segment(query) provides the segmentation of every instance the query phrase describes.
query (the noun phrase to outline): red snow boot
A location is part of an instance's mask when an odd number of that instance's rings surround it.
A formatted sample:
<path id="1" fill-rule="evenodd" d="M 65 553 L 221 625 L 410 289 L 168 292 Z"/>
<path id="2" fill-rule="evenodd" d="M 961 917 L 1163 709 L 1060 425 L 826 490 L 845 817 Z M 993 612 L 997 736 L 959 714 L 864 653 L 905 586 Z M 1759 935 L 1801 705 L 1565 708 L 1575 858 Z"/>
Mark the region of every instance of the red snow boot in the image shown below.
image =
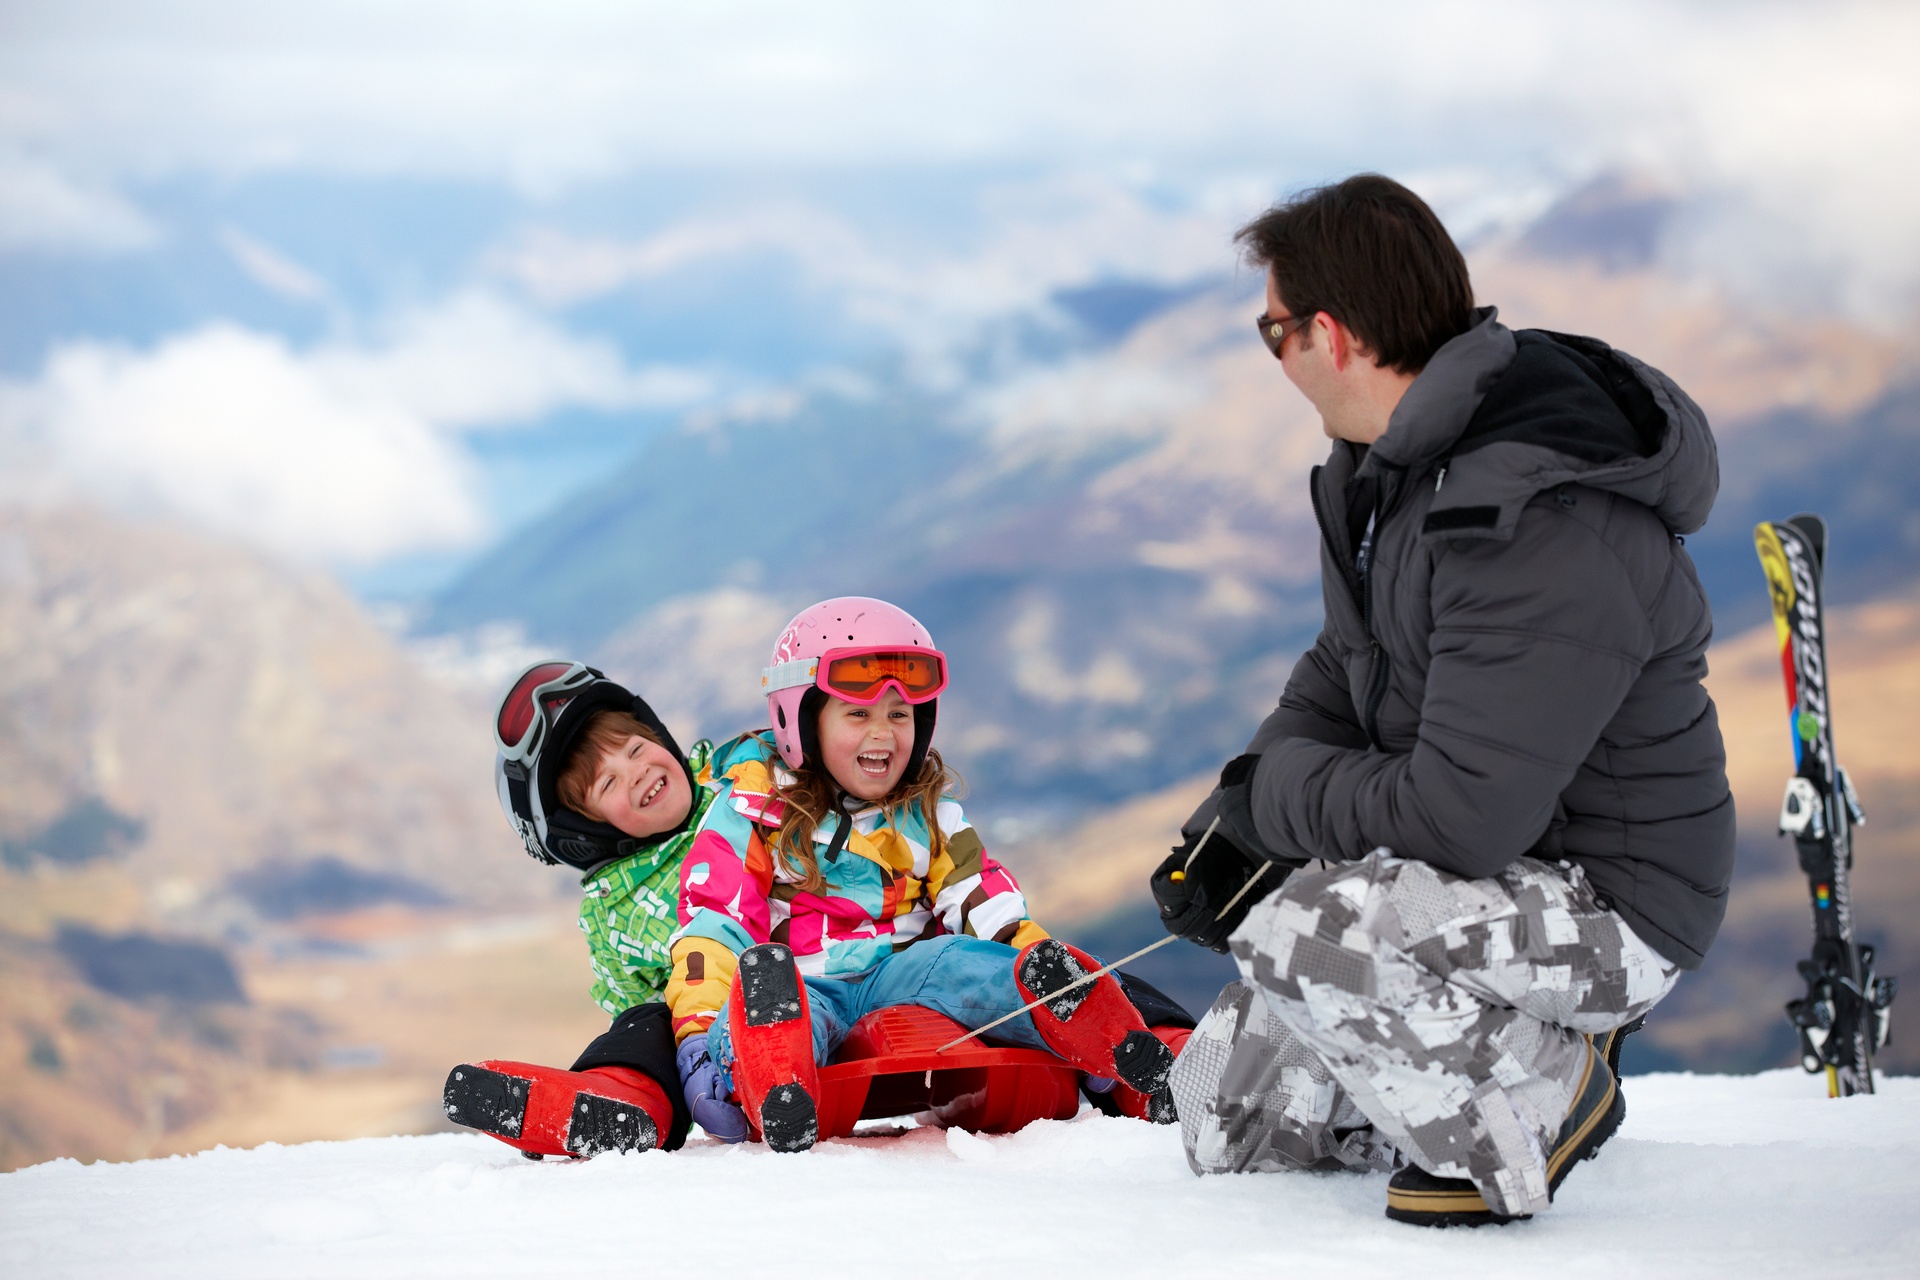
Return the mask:
<path id="1" fill-rule="evenodd" d="M 818 1137 L 818 1104 L 821 1094 L 814 1054 L 808 996 L 790 948 L 778 942 L 753 946 L 740 954 L 729 1012 L 729 1031 L 734 1057 L 731 1072 L 736 1093 L 751 1125 L 774 1151 L 795 1152 L 809 1149 Z"/>
<path id="2" fill-rule="evenodd" d="M 607 1151 L 649 1151 L 659 1146 L 671 1129 L 674 1108 L 658 1083 L 631 1067 L 603 1066 L 577 1072 L 512 1061 L 489 1060 L 452 1069 L 443 1092 L 444 1111 L 453 1122 L 490 1134 L 535 1159 L 548 1155 L 586 1158 Z"/>
<path id="3" fill-rule="evenodd" d="M 1029 945 L 1015 959 L 1015 980 L 1029 998 L 1046 1000 L 1031 1011 L 1038 1034 L 1052 1051 L 1091 1075 L 1113 1078 L 1145 1098 L 1144 1117 L 1156 1123 L 1173 1123 L 1177 1118 L 1167 1080 L 1175 1053 L 1147 1027 L 1111 972 L 1095 981 L 1066 989 L 1076 980 L 1101 968 L 1090 956 L 1051 937 Z"/>

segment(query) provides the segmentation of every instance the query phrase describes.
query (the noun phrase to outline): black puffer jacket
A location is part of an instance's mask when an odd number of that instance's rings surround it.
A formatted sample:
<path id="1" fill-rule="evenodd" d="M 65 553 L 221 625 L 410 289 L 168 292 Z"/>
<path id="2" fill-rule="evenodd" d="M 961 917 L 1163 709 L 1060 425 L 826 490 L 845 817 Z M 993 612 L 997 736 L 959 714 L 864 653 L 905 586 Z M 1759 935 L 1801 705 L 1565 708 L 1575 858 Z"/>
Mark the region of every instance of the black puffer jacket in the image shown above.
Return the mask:
<path id="1" fill-rule="evenodd" d="M 1664 375 L 1595 340 L 1504 328 L 1487 307 L 1471 330 L 1445 345 L 1416 379 L 1371 450 L 1340 442 L 1310 482 L 1321 529 L 1326 624 L 1248 749 L 1261 757 L 1250 784 L 1253 825 L 1269 848 L 1291 858 L 1355 859 L 1380 846 L 1469 877 L 1489 876 L 1522 855 L 1574 861 L 1647 942 L 1684 969 L 1700 965 L 1723 917 L 1734 852 L 1734 813 L 1715 710 L 1702 685 L 1711 624 L 1708 603 L 1679 537 L 1704 524 L 1718 487 L 1717 450 L 1702 411 Z M 1376 524 L 1364 577 L 1354 559 L 1371 512 Z M 1203 828 L 1216 801 L 1210 799 L 1189 829 Z"/>

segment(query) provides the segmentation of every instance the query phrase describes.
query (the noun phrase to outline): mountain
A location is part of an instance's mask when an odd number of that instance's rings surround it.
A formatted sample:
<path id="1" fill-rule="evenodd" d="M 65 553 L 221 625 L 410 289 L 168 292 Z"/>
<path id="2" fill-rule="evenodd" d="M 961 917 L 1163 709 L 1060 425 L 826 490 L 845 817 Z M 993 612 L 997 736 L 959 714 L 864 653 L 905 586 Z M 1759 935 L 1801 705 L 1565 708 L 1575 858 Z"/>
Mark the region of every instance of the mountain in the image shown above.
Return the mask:
<path id="1" fill-rule="evenodd" d="M 531 635 L 592 654 L 706 733 L 733 732 L 755 720 L 754 674 L 781 620 L 802 604 L 837 592 L 885 595 L 919 615 L 951 656 L 958 684 L 942 709 L 942 741 L 977 788 L 1028 822 L 1153 788 L 1213 763 L 1245 733 L 1246 709 L 1277 684 L 1276 646 L 1299 642 L 1315 595 L 1310 513 L 1295 481 L 1317 446 L 1317 429 L 1299 412 L 1277 433 L 1248 385 L 1267 372 L 1220 338 L 1245 326 L 1225 298 L 1211 294 L 1140 325 L 1119 350 L 1005 389 L 988 424 L 970 402 L 931 403 L 903 392 L 817 393 L 781 420 L 708 425 L 650 445 L 626 475 L 575 501 L 479 565 L 437 608 L 442 623 L 513 618 Z M 722 673 L 712 649 L 746 661 Z M 1273 557 L 1269 547 L 1305 547 L 1296 557 Z"/>
<path id="2" fill-rule="evenodd" d="M 941 744 L 971 781 L 990 835 L 1063 829 L 1100 807 L 1177 784 L 1230 756 L 1265 710 L 1318 623 L 1317 538 L 1304 478 L 1328 448 L 1315 417 L 1253 340 L 1244 292 L 1229 283 L 1162 295 L 1054 357 L 1009 366 L 984 390 L 936 394 L 899 376 L 798 394 L 783 411 L 697 422 L 648 444 L 632 466 L 484 557 L 428 614 L 429 630 L 511 621 L 537 642 L 596 658 L 646 691 L 679 728 L 724 735 L 761 721 L 755 672 L 783 618 L 808 601 L 841 592 L 887 596 L 920 615 L 952 658 L 956 684 L 942 705 Z M 1709 410 L 1721 440 L 1722 497 L 1708 526 L 1688 540 L 1724 630 L 1744 629 L 1766 615 L 1749 541 L 1752 524 L 1806 507 L 1829 512 L 1835 533 L 1834 599 L 1864 601 L 1913 579 L 1920 533 L 1920 397 L 1911 342 L 1833 323 L 1793 325 L 1683 287 L 1623 249 L 1549 259 L 1524 240 L 1481 249 L 1475 279 L 1512 324 L 1598 333 L 1673 373 Z"/>
<path id="3" fill-rule="evenodd" d="M 434 684 L 334 581 L 162 523 L 133 523 L 79 508 L 0 509 L 0 1058 L 10 1073 L 0 1105 L 0 1168 L 63 1155 L 116 1159 L 239 1141 L 284 1140 L 433 1127 L 435 1090 L 450 1061 L 496 1053 L 568 1058 L 606 1022 L 585 996 L 590 974 L 570 914 L 570 878 L 533 865 L 509 833 L 492 795 L 486 709 Z"/>
<path id="4" fill-rule="evenodd" d="M 0 836 L 24 857 L 35 840 L 75 809 L 97 804 L 140 827 L 125 864 L 145 892 L 189 915 L 222 895 L 229 876 L 269 861 L 298 865 L 331 855 L 374 874 L 398 873 L 460 903 L 512 902 L 510 839 L 486 786 L 491 757 L 484 710 L 424 680 L 396 643 L 328 576 L 298 571 L 163 524 L 130 524 L 80 509 L 37 510 L 0 509 Z"/>
<path id="5" fill-rule="evenodd" d="M 1830 529 L 1829 598 L 1850 604 L 1874 599 L 1913 581 L 1920 566 L 1920 384 L 1898 384 L 1855 412 L 1838 417 L 1799 407 L 1774 411 L 1742 424 L 1723 449 L 1721 494 L 1711 524 L 1687 544 L 1714 599 L 1716 625 L 1723 633 L 1755 624 L 1770 613 L 1766 593 L 1754 589 L 1752 527 L 1759 522 L 1809 510 L 1824 514 Z"/>

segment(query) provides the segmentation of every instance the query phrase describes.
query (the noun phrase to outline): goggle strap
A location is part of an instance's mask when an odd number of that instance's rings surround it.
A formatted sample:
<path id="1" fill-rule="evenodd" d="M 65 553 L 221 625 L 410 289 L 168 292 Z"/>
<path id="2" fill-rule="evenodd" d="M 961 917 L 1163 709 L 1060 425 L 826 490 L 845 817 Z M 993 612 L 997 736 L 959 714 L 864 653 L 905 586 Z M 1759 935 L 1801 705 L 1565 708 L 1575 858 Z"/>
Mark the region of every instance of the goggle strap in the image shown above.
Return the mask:
<path id="1" fill-rule="evenodd" d="M 769 694 L 786 689 L 814 685 L 821 661 L 815 657 L 781 663 L 763 670 L 761 684 L 762 692 Z"/>

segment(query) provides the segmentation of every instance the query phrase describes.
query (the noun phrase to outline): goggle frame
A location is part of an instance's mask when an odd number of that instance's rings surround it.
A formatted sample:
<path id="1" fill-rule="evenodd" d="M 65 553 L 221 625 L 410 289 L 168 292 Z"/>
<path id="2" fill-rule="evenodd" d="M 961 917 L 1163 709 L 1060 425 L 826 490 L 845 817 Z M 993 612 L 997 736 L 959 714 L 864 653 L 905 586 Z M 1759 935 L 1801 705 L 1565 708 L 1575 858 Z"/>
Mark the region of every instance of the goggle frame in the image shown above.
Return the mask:
<path id="1" fill-rule="evenodd" d="M 945 653 L 937 649 L 894 645 L 872 645 L 833 648 L 816 657 L 793 660 L 763 669 L 761 690 L 768 695 L 787 689 L 812 685 L 828 695 L 856 705 L 871 706 L 882 700 L 889 685 L 897 690 L 909 705 L 919 705 L 937 699 L 949 684 L 949 666 Z M 864 695 L 837 688 L 831 682 L 831 672 L 835 663 L 849 659 L 893 655 L 920 660 L 930 659 L 938 666 L 938 676 L 928 689 L 916 693 L 896 676 L 884 676 Z"/>
<path id="2" fill-rule="evenodd" d="M 493 720 L 493 732 L 498 753 L 505 760 L 529 767 L 538 757 L 559 708 L 548 709 L 548 695 L 566 692 L 568 701 L 600 677 L 591 668 L 580 662 L 563 663 L 556 660 L 533 664 L 521 673 L 502 700 Z M 501 723 L 510 704 L 522 697 L 532 701 L 532 715 L 517 741 L 509 743 L 501 732 Z M 549 665 L 563 667 L 561 674 L 522 690 L 526 677 Z"/>

